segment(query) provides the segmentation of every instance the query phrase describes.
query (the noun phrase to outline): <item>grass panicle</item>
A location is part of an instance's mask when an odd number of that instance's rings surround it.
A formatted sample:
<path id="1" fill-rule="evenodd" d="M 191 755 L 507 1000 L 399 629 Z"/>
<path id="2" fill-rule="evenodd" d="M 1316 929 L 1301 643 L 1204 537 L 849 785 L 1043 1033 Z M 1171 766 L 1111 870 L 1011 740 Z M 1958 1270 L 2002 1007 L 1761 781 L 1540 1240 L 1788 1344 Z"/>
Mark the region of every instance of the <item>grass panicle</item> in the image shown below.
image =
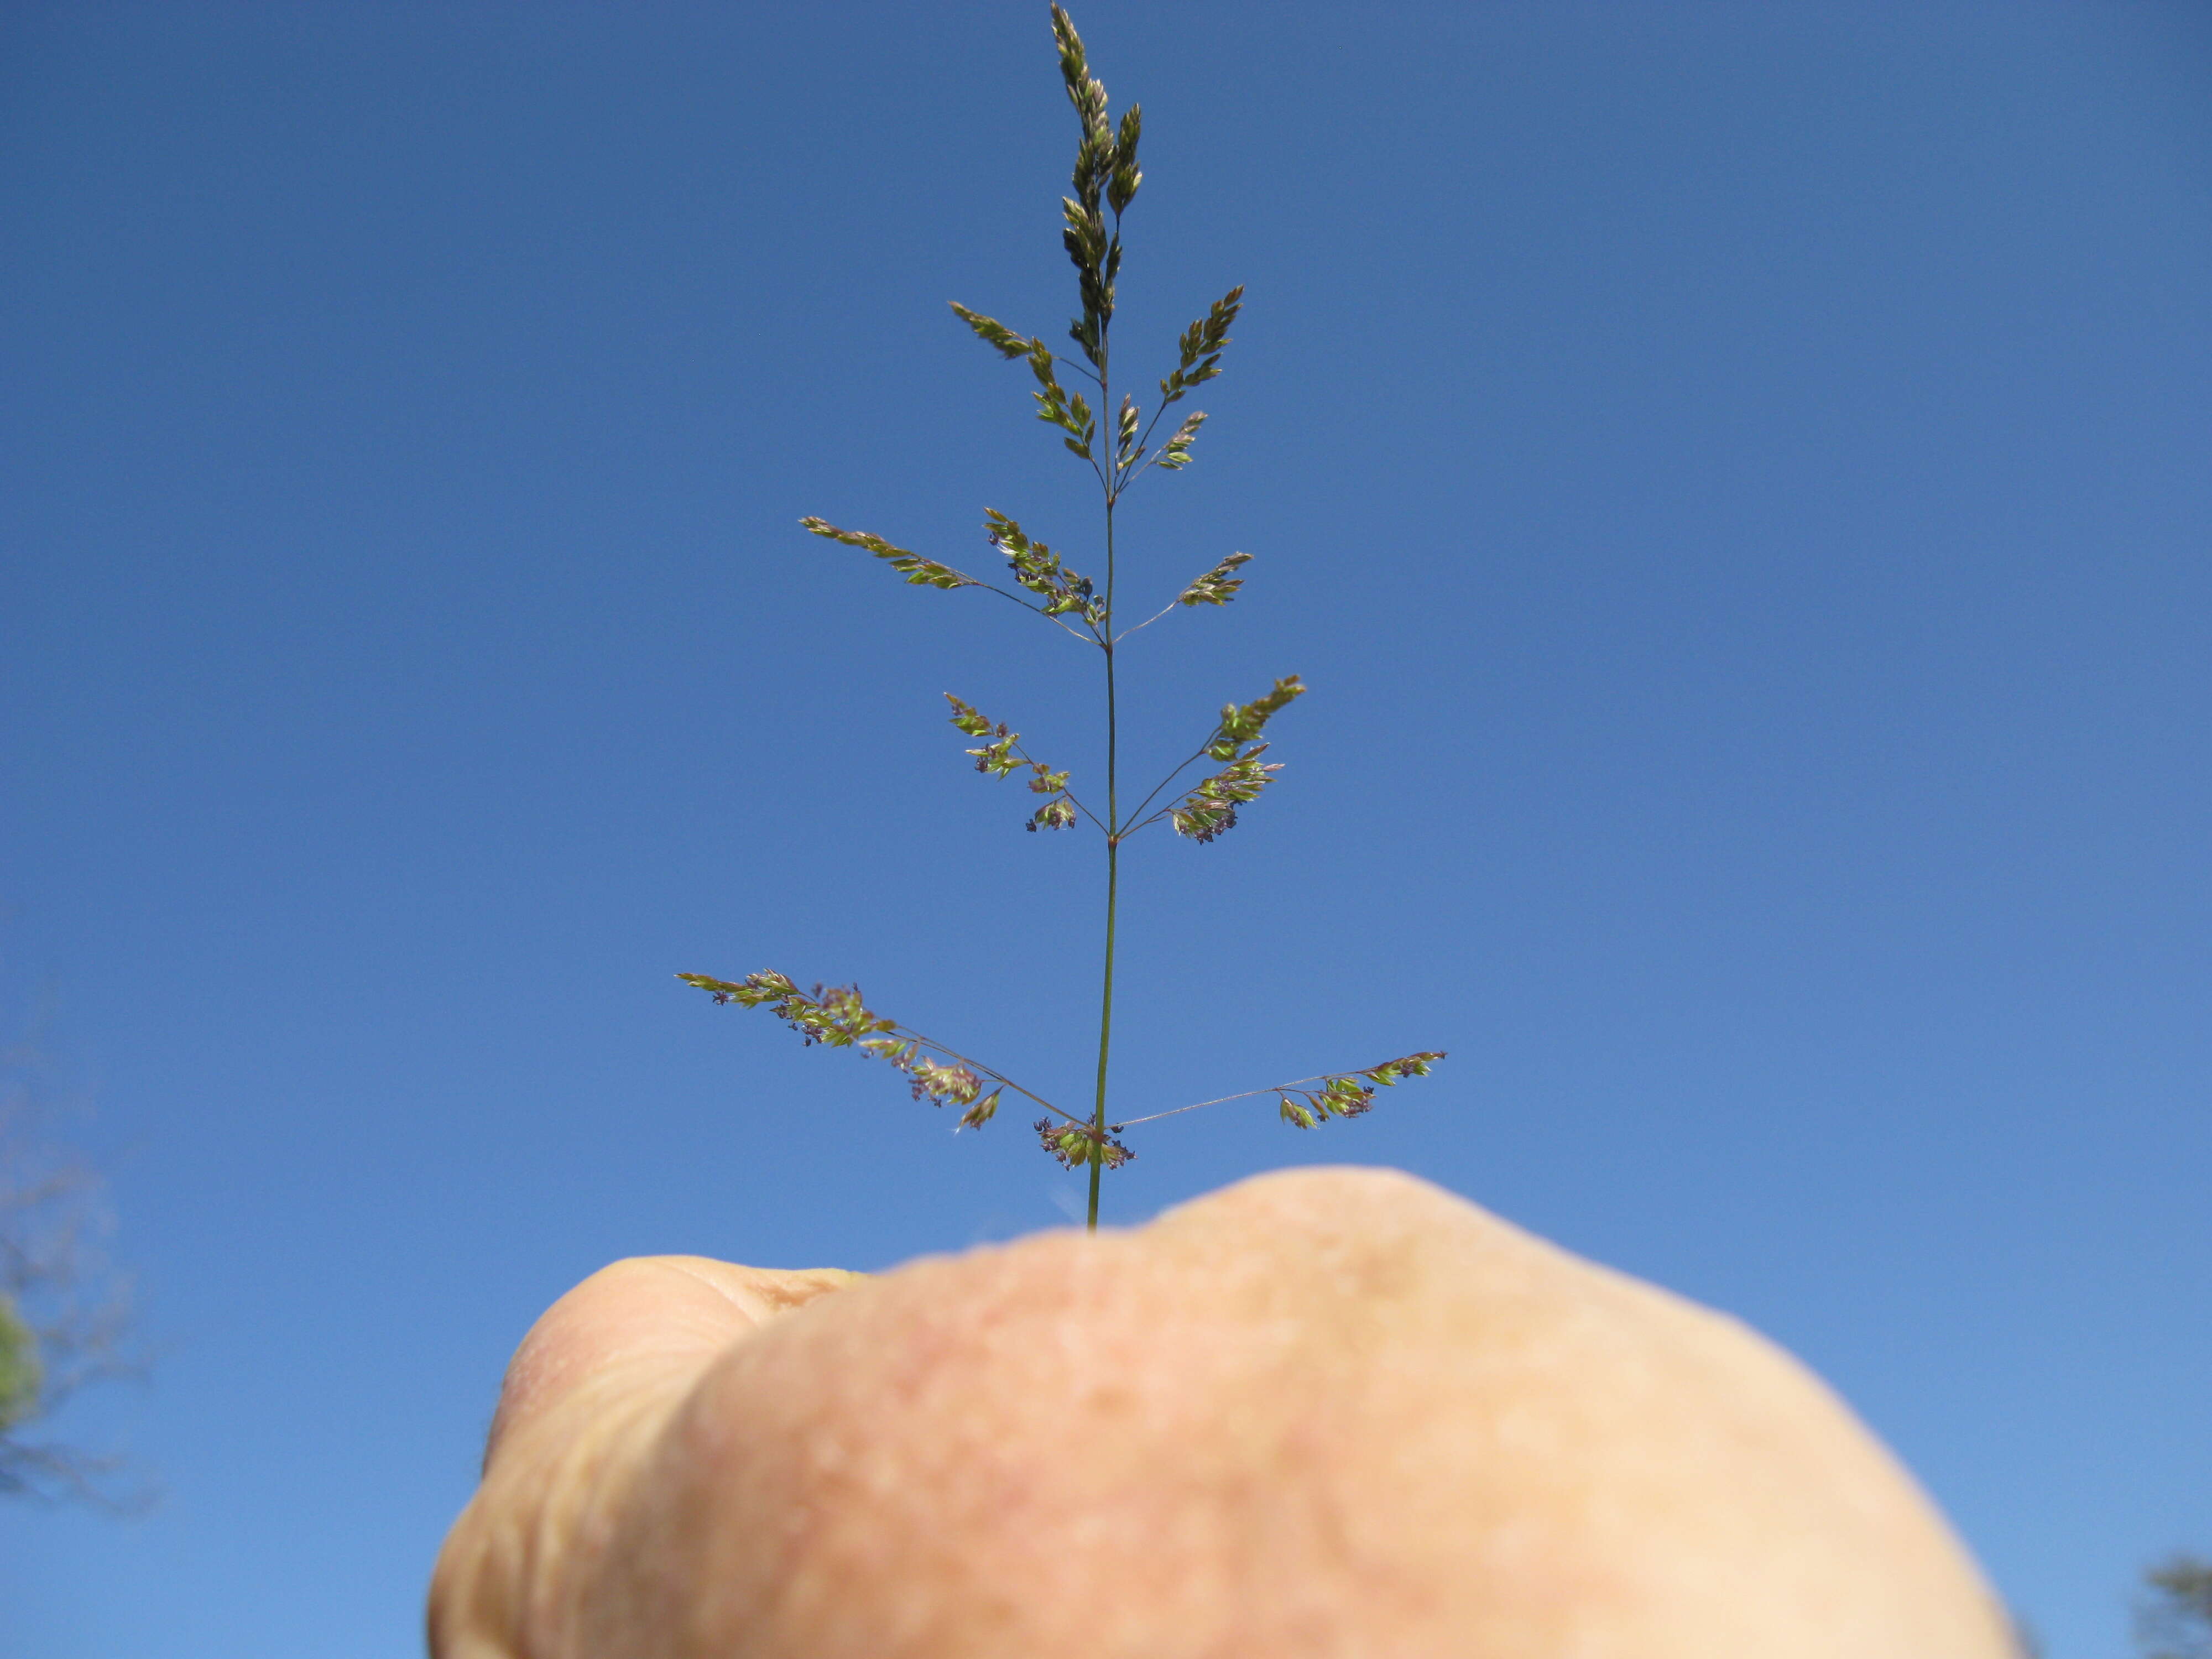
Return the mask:
<path id="1" fill-rule="evenodd" d="M 1129 1127 L 1235 1100 L 1275 1096 L 1280 1119 L 1303 1130 L 1369 1112 L 1379 1090 L 1427 1073 L 1444 1054 L 1431 1050 L 1109 1122 L 1109 1104 L 1121 844 L 1156 823 L 1201 846 L 1224 836 L 1283 771 L 1261 732 L 1307 690 L 1297 675 L 1284 676 L 1255 702 L 1225 704 L 1206 738 L 1125 813 L 1121 803 L 1116 647 L 1124 637 L 1181 608 L 1226 605 L 1237 595 L 1250 555 L 1231 551 L 1133 628 L 1117 634 L 1116 503 L 1146 471 L 1186 470 L 1206 412 L 1187 411 L 1157 447 L 1152 440 L 1167 411 L 1218 376 L 1244 301 L 1242 285 L 1231 289 L 1185 329 L 1150 416 L 1131 392 L 1114 397 L 1112 325 L 1122 259 L 1121 221 L 1139 191 L 1140 107 L 1132 104 L 1116 120 L 1071 18 L 1057 3 L 1050 11 L 1060 73 L 1080 130 L 1068 197 L 1062 198 L 1062 246 L 1077 273 L 1079 314 L 1067 326 L 1079 357 L 1060 356 L 1043 341 L 954 301 L 955 315 L 1000 358 L 1029 365 L 1036 415 L 1096 481 L 1103 510 L 1103 578 L 1083 576 L 1009 514 L 986 508 L 985 540 L 1005 562 L 1012 586 L 985 580 L 874 535 L 805 517 L 804 529 L 884 561 L 910 584 L 943 590 L 983 587 L 1029 610 L 1102 654 L 1105 749 L 1104 793 L 1086 805 L 1069 789 L 1070 774 L 1029 754 L 1018 732 L 948 692 L 952 726 L 979 742 L 966 750 L 979 773 L 1000 779 L 1026 774 L 1029 791 L 1046 799 L 1029 814 L 1026 830 L 1097 830 L 1105 862 L 1100 1027 L 1091 1101 L 1081 1113 L 1055 1104 L 990 1066 L 868 1007 L 857 986 L 801 988 L 784 974 L 763 970 L 734 981 L 693 973 L 678 976 L 722 1004 L 767 1008 L 811 1045 L 856 1049 L 904 1074 L 914 1100 L 957 1110 L 958 1128 L 982 1128 L 1010 1091 L 1043 1111 L 1032 1125 L 1043 1150 L 1066 1168 L 1089 1171 L 1089 1225 L 1097 1226 L 1101 1176 L 1135 1157 L 1119 1137 Z M 1203 761 L 1217 769 L 1190 784 L 1184 775 Z"/>

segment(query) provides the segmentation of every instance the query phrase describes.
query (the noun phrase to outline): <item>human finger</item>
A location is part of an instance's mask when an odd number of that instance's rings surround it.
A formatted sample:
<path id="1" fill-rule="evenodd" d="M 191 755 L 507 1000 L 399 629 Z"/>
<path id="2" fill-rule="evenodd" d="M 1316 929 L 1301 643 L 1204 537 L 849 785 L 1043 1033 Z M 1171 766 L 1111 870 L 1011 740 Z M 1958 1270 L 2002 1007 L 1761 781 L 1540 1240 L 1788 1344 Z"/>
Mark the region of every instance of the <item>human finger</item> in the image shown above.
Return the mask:
<path id="1" fill-rule="evenodd" d="M 1055 1233 L 898 1269 L 727 1347 L 659 1419 L 624 1505 L 609 1511 L 592 1591 L 574 1601 L 557 1653 L 806 1659 L 1232 1658 L 1297 1654 L 1409 1659 L 1510 1652 L 1522 1659 L 2002 1659 L 2004 1626 L 1969 1560 L 1907 1474 L 1809 1372 L 1736 1322 L 1562 1252 L 1431 1186 L 1382 1170 L 1300 1170 L 1239 1183 L 1129 1232 Z"/>
<path id="2" fill-rule="evenodd" d="M 775 1318 L 848 1282 L 854 1275 L 834 1269 L 770 1271 L 687 1255 L 629 1259 L 601 1270 L 562 1297 L 532 1326 L 508 1365 L 487 1446 L 483 1485 L 449 1534 L 434 1575 L 429 1611 L 431 1648 L 439 1659 L 495 1659 L 541 1651 L 544 1634 L 571 1621 L 570 1601 L 589 1582 L 590 1528 L 642 1457 L 665 1419 L 717 1356 Z"/>

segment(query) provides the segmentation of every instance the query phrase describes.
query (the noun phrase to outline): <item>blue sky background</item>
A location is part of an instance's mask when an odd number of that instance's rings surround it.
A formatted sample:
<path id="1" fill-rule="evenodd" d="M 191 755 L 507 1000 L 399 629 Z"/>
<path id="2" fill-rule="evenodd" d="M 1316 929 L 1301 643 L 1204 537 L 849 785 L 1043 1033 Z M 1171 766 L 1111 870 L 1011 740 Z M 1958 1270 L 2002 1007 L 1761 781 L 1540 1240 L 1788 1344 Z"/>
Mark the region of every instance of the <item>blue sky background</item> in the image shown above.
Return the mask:
<path id="1" fill-rule="evenodd" d="M 67 1131 L 108 1165 L 157 1368 L 57 1425 L 132 1451 L 167 1490 L 149 1519 L 0 1509 L 0 1650 L 47 1659 L 406 1654 L 441 1529 L 466 1496 L 501 1364 L 543 1304 L 611 1257 L 664 1249 L 866 1267 L 1058 1223 L 1074 1191 L 1012 1121 L 956 1142 L 884 1073 L 679 988 L 677 969 L 858 980 L 888 1010 L 1077 1096 L 1095 1023 L 1097 845 L 1019 833 L 1022 797 L 965 771 L 940 690 L 1006 715 L 1086 780 L 1100 755 L 1093 661 L 988 596 L 918 591 L 794 527 L 810 512 L 974 562 L 987 504 L 1091 561 L 1094 507 L 1007 367 L 966 337 L 947 299 L 1054 335 L 1073 299 L 1054 224 L 1073 137 L 1040 5 L 10 5 L 0 19 L 0 882 L 7 1009 L 58 996 L 47 1041 L 96 1112 Z M 1160 599 L 1232 547 L 1258 556 L 1234 607 L 1164 621 L 1127 647 L 1132 767 L 1203 733 L 1211 709 L 1296 671 L 1314 691 L 1279 722 L 1283 784 L 1223 843 L 1134 842 L 1125 876 L 1121 1115 L 1425 1046 L 1453 1059 L 1367 1119 L 1300 1137 L 1260 1103 L 1158 1125 L 1108 1200 L 1128 1220 L 1252 1170 L 1310 1158 L 1403 1164 L 1580 1250 L 1746 1316 L 1826 1373 L 1921 1474 L 2057 1659 L 2118 1655 L 2135 1575 L 2169 1548 L 2212 1549 L 2212 13 L 2181 4 L 1544 4 L 1089 6 L 1077 15 L 1109 89 L 1148 112 L 1116 338 L 1148 385 L 1183 323 L 1236 281 L 1249 295 L 1195 465 L 1129 498 L 1125 580 Z"/>

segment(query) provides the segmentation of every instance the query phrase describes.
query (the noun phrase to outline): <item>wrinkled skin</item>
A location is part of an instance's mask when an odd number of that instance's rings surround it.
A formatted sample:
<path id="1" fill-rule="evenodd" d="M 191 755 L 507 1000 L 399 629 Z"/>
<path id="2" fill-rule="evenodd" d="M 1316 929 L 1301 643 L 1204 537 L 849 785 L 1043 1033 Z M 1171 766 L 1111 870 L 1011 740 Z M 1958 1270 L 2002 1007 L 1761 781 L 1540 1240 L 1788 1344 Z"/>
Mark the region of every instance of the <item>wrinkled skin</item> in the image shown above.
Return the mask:
<path id="1" fill-rule="evenodd" d="M 445 1659 L 2009 1659 L 2005 1625 L 1960 1548 L 1906 1474 L 1814 1376 L 1736 1322 L 1563 1253 L 1426 1184 L 1382 1170 L 1304 1170 L 1245 1182 L 1127 1232 L 1054 1232 L 864 1279 L 828 1269 L 783 1273 L 683 1257 L 618 1262 L 568 1294 L 533 1328 L 510 1367 L 481 1489 L 447 1539 L 432 1591 L 432 1650 Z"/>

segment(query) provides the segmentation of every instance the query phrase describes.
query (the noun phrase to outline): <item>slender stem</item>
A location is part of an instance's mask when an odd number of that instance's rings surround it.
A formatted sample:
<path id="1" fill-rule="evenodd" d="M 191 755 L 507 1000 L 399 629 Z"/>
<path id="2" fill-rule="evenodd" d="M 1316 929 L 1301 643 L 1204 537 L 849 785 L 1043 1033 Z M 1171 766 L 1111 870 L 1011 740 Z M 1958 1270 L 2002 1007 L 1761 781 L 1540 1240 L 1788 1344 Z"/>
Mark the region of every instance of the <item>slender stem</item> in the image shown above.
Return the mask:
<path id="1" fill-rule="evenodd" d="M 1118 889 L 1118 857 L 1122 832 L 1118 807 L 1118 757 L 1114 617 L 1115 580 L 1115 506 L 1131 473 L 1121 459 L 1119 416 L 1111 396 L 1109 337 L 1111 301 L 1097 324 L 1097 380 L 1100 393 L 1099 418 L 1106 446 L 1106 465 L 1099 470 L 1103 488 L 1106 568 L 1103 614 L 1097 631 L 1106 668 L 1108 811 L 1105 837 L 1108 862 L 1107 905 L 1098 1060 L 1090 1162 L 1087 1229 L 1097 1231 L 1108 1120 L 1107 1093 L 1111 1031 Z M 1111 259 L 1119 260 L 1121 210 L 1115 209 Z"/>
<path id="2" fill-rule="evenodd" d="M 1103 647 L 1106 663 L 1108 718 L 1108 888 L 1100 1036 L 1089 1176 L 1088 1230 L 1097 1231 L 1107 1117 L 1107 1093 L 1117 916 L 1119 830 L 1117 782 L 1117 745 L 1115 661 L 1110 631 L 1115 567 L 1112 504 L 1106 508 L 1108 571 L 1106 600 L 1109 641 Z"/>

